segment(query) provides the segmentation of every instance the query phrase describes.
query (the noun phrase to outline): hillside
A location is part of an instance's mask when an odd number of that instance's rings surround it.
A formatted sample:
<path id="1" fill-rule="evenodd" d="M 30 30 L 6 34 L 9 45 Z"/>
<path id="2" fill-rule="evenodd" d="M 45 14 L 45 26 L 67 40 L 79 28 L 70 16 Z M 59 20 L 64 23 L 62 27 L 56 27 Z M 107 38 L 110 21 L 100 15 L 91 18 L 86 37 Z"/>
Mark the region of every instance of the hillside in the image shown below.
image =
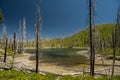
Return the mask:
<path id="1" fill-rule="evenodd" d="M 87 27 L 86 29 L 72 35 L 68 37 L 62 39 L 58 38 L 51 39 L 49 40 L 45 40 L 44 42 L 44 46 L 55 47 L 85 47 L 89 46 L 89 30 Z M 107 47 L 111 47 L 112 45 L 111 41 L 112 43 L 112 31 L 115 26 L 115 24 L 100 24 L 102 25 L 97 25 L 94 27 L 93 28 L 94 41 L 97 45 L 98 44 L 100 39 L 101 39 L 101 41 L 105 43 Z"/>

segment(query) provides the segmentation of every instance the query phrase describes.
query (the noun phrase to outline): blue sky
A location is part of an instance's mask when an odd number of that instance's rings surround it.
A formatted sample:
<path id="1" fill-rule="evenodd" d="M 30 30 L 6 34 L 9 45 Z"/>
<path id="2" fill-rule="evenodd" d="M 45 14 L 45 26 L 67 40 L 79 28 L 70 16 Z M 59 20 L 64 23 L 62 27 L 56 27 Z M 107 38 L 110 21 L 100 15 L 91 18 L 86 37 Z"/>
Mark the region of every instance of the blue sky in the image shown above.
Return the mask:
<path id="1" fill-rule="evenodd" d="M 42 23 L 41 25 L 42 37 L 50 37 L 48 38 L 57 37 L 65 37 L 73 34 L 83 29 L 87 26 L 88 26 L 88 0 L 41 0 L 40 6 L 41 10 Z M 36 11 L 36 7 L 38 0 L 0 0 L 0 8 L 2 9 L 4 16 L 4 24 L 6 25 L 7 29 L 8 36 L 12 36 L 14 32 L 18 32 L 19 24 L 19 20 L 22 20 L 24 16 L 26 18 L 27 36 L 28 37 L 34 37 L 35 27 Z M 116 13 L 118 5 L 118 0 L 96 0 L 96 22 L 97 24 L 110 23 L 115 23 L 116 17 Z M 2 30 L 2 26 L 0 23 L 0 29 L 1 31 Z M 2 32 L 0 31 L 0 36 Z"/>

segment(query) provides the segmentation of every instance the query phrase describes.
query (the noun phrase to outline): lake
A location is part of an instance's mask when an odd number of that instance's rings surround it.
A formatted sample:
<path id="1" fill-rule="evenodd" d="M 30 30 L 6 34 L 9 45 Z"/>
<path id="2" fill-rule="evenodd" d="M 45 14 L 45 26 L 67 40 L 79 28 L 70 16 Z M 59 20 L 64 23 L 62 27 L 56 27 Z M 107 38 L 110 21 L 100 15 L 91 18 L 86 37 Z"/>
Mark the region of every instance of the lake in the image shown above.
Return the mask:
<path id="1" fill-rule="evenodd" d="M 81 64 L 88 63 L 88 60 L 85 56 L 76 54 L 76 52 L 81 51 L 81 49 L 76 49 L 66 48 L 62 49 L 64 48 L 60 48 L 56 49 L 44 49 L 40 51 L 39 52 L 39 59 L 42 64 L 42 62 L 45 63 L 54 63 L 58 65 L 67 66 L 73 66 Z M 25 52 L 32 54 L 35 54 L 35 49 L 27 49 Z M 32 57 L 31 55 L 30 60 L 35 60 L 35 55 L 33 56 Z"/>

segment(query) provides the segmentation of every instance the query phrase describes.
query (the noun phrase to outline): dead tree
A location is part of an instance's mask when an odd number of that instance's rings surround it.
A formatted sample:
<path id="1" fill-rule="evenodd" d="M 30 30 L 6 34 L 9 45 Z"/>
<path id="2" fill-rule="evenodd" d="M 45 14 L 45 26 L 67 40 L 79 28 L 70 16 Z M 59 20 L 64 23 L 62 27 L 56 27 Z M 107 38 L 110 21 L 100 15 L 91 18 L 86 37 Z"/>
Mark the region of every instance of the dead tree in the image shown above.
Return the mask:
<path id="1" fill-rule="evenodd" d="M 94 43 L 93 35 L 93 31 L 92 27 L 95 26 L 95 0 L 89 0 L 89 21 L 90 33 L 89 38 L 90 36 L 90 75 L 93 76 L 94 76 L 94 69 L 95 55 L 95 50 L 94 45 L 93 41 Z"/>
<path id="2" fill-rule="evenodd" d="M 113 30 L 112 36 L 113 46 L 113 63 L 112 68 L 111 79 L 113 78 L 114 74 L 114 68 L 115 62 L 116 50 L 116 30 L 117 29 Z"/>
<path id="3" fill-rule="evenodd" d="M 117 21 L 116 26 L 113 32 L 113 38 L 112 36 L 113 40 L 113 63 L 112 68 L 111 79 L 113 79 L 114 75 L 114 68 L 115 64 L 116 54 L 117 48 L 120 46 L 118 45 L 119 43 L 118 39 L 120 39 L 120 34 L 119 36 L 120 30 L 119 31 L 120 27 L 120 4 L 118 10 L 117 15 Z"/>
<path id="4" fill-rule="evenodd" d="M 22 53 L 24 53 L 24 49 L 26 40 L 26 22 L 24 17 L 23 20 L 22 27 L 21 31 L 22 29 L 21 35 L 22 33 L 22 46 L 21 44 L 22 48 Z"/>
<path id="5" fill-rule="evenodd" d="M 10 38 L 9 41 L 9 49 L 12 50 L 12 38 Z"/>
<path id="6" fill-rule="evenodd" d="M 5 46 L 6 37 L 7 33 L 6 27 L 3 23 L 3 35 L 2 44 L 2 48 L 6 47 Z"/>
<path id="7" fill-rule="evenodd" d="M 6 38 L 5 50 L 4 55 L 4 61 L 3 61 L 6 65 L 6 61 L 7 53 L 7 48 L 8 38 Z"/>
<path id="8" fill-rule="evenodd" d="M 39 44 L 40 34 L 40 26 L 41 22 L 40 9 L 40 5 L 38 5 L 37 8 L 37 15 L 36 26 L 35 24 L 36 28 L 36 73 L 38 73 L 39 60 L 39 48 L 40 42 Z"/>
<path id="9" fill-rule="evenodd" d="M 22 53 L 22 49 L 21 42 L 21 34 L 22 36 L 21 31 L 21 21 L 19 21 L 19 37 L 18 35 L 19 41 L 19 53 Z"/>
<path id="10" fill-rule="evenodd" d="M 13 45 L 14 49 L 14 53 L 12 57 L 13 60 L 12 61 L 11 70 L 13 68 L 14 62 L 16 51 L 16 33 L 14 33 L 14 40 Z"/>

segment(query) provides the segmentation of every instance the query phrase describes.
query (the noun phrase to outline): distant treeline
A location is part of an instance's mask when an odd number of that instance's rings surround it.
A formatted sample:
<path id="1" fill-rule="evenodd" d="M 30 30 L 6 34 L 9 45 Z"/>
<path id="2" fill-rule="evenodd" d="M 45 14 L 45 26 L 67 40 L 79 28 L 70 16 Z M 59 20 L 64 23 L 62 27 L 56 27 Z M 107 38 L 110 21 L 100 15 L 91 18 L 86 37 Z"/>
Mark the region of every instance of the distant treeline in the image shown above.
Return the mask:
<path id="1" fill-rule="evenodd" d="M 45 39 L 43 39 L 43 46 L 46 47 L 52 47 L 61 48 L 65 48 L 80 47 L 88 47 L 89 45 L 89 30 L 87 27 L 86 29 L 79 32 L 75 34 L 68 37 L 62 38 Z M 97 25 L 93 27 L 94 45 L 95 43 L 96 47 L 99 47 L 100 44 L 99 44 L 101 40 L 102 44 L 104 44 L 104 47 L 111 48 L 112 46 L 112 32 L 115 27 L 115 24 L 100 24 L 102 25 Z"/>

